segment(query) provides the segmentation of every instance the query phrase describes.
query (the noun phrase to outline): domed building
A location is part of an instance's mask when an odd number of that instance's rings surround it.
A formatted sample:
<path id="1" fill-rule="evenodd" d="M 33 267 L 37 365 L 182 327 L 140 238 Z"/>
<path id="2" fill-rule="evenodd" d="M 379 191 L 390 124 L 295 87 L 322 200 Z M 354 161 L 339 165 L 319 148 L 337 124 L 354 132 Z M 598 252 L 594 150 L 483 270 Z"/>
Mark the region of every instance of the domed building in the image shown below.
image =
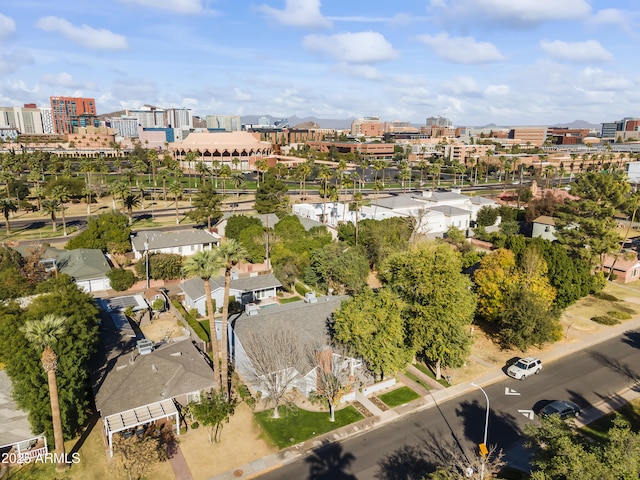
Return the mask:
<path id="1" fill-rule="evenodd" d="M 261 141 L 258 134 L 242 131 L 232 132 L 199 132 L 191 133 L 183 142 L 172 144 L 170 148 L 175 159 L 179 161 L 183 169 L 193 170 L 198 162 L 202 162 L 211 167 L 216 161 L 218 166 L 228 165 L 232 170 L 251 171 L 256 170 L 255 161 L 262 159 L 268 159 L 273 153 L 273 146 L 271 142 Z M 195 152 L 198 156 L 190 156 L 189 152 Z"/>

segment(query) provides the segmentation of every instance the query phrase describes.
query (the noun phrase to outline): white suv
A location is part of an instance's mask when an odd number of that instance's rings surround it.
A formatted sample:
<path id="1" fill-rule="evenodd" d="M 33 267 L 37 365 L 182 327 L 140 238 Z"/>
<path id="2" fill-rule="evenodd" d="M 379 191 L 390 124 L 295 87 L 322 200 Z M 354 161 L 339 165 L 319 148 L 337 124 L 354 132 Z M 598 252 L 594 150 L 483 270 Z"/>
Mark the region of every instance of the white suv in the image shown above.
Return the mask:
<path id="1" fill-rule="evenodd" d="M 512 378 L 523 380 L 527 377 L 533 374 L 538 374 L 542 368 L 542 363 L 540 359 L 533 357 L 529 356 L 529 357 L 520 358 L 517 362 L 507 368 L 507 373 Z"/>

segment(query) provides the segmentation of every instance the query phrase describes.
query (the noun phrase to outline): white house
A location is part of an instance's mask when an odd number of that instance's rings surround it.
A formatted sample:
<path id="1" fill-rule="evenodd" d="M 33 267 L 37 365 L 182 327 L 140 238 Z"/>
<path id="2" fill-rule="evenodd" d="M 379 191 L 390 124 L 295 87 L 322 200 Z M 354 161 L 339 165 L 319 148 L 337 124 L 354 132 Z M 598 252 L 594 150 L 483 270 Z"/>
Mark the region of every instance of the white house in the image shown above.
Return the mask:
<path id="1" fill-rule="evenodd" d="M 215 246 L 220 245 L 221 237 L 216 233 L 198 229 L 188 229 L 171 232 L 153 231 L 139 231 L 131 235 L 132 250 L 136 259 L 142 258 L 147 249 L 150 255 L 156 253 L 175 254 L 189 256 L 203 250 L 210 250 Z"/>
<path id="2" fill-rule="evenodd" d="M 240 278 L 232 271 L 232 278 L 230 288 L 230 295 L 243 304 L 268 301 L 276 297 L 277 292 L 282 286 L 279 280 L 272 274 L 263 274 L 265 275 L 252 274 L 247 277 Z M 206 316 L 206 299 L 203 280 L 197 276 L 181 283 L 180 286 L 184 295 L 184 304 L 187 309 L 196 309 L 201 316 Z M 220 308 L 223 303 L 224 297 L 224 286 L 225 282 L 224 277 L 210 278 L 211 288 L 211 294 L 217 308 Z"/>
<path id="3" fill-rule="evenodd" d="M 303 301 L 295 302 L 283 305 L 276 305 L 260 311 L 257 315 L 240 314 L 231 320 L 229 336 L 230 352 L 236 370 L 253 392 L 261 392 L 262 398 L 269 395 L 256 381 L 255 369 L 242 341 L 266 330 L 288 329 L 296 332 L 299 341 L 303 343 L 303 349 L 325 345 L 330 346 L 328 323 L 333 314 L 348 297 L 342 296 L 319 297 L 316 301 L 308 303 Z M 284 373 L 295 378 L 291 386 L 306 395 L 317 389 L 317 379 L 314 366 L 309 363 L 306 371 L 297 371 L 293 366 Z M 362 361 L 357 359 L 348 359 L 354 370 L 362 365 Z"/>

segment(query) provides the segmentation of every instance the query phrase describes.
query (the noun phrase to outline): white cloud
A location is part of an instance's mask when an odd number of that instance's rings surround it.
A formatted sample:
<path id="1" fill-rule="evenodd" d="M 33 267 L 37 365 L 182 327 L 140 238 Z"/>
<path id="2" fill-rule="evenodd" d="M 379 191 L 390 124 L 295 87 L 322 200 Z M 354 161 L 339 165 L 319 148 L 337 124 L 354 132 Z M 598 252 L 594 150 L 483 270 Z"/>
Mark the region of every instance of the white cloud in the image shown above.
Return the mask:
<path id="1" fill-rule="evenodd" d="M 119 35 L 105 29 L 95 29 L 85 24 L 77 27 L 61 17 L 48 16 L 39 19 L 36 23 L 36 27 L 47 32 L 56 32 L 61 34 L 68 39 L 77 44 L 92 49 L 121 50 L 128 48 L 127 40 L 125 36 Z"/>
<path id="2" fill-rule="evenodd" d="M 334 66 L 333 70 L 341 74 L 346 74 L 353 77 L 362 78 L 370 80 L 379 80 L 383 77 L 378 70 L 378 69 L 371 65 L 363 64 L 354 64 L 342 63 Z"/>
<path id="3" fill-rule="evenodd" d="M 41 77 L 41 81 L 49 86 L 69 88 L 80 89 L 84 88 L 91 89 L 95 89 L 96 85 L 92 83 L 85 83 L 75 80 L 72 75 L 66 72 L 62 72 L 57 74 L 47 73 Z"/>
<path id="4" fill-rule="evenodd" d="M 4 15 L 0 13 L 0 39 L 5 39 L 11 37 L 15 32 L 16 28 L 15 21 L 10 17 Z"/>
<path id="5" fill-rule="evenodd" d="M 604 62 L 613 60 L 613 55 L 601 46 L 599 42 L 595 40 L 590 40 L 582 42 L 568 42 L 557 40 L 553 41 L 543 40 L 540 43 L 541 48 L 550 56 L 556 60 L 573 62 L 578 63 Z"/>
<path id="6" fill-rule="evenodd" d="M 485 88 L 485 92 L 484 92 L 487 97 L 507 97 L 510 93 L 510 89 L 508 85 L 490 85 Z"/>
<path id="7" fill-rule="evenodd" d="M 117 0 L 121 3 L 136 5 L 158 9 L 171 11 L 176 13 L 185 14 L 195 14 L 202 13 L 204 10 L 201 0 Z"/>
<path id="8" fill-rule="evenodd" d="M 398 54 L 382 34 L 375 32 L 362 32 L 352 33 L 348 32 L 331 35 L 309 35 L 303 38 L 303 46 L 309 50 L 323 54 L 328 54 L 340 62 L 353 63 L 371 63 L 385 61 L 396 58 Z"/>
<path id="9" fill-rule="evenodd" d="M 621 75 L 618 75 L 607 72 L 600 69 L 589 68 L 585 68 L 581 73 L 578 80 L 582 82 L 585 90 L 610 91 L 622 91 L 633 88 L 633 82 Z"/>
<path id="10" fill-rule="evenodd" d="M 493 44 L 488 42 L 477 42 L 471 37 L 456 37 L 450 38 L 447 33 L 442 33 L 434 36 L 426 34 L 418 36 L 417 39 L 426 45 L 432 48 L 435 53 L 440 57 L 452 63 L 469 64 L 475 64 L 497 62 L 505 60 L 505 58 Z"/>
<path id="11" fill-rule="evenodd" d="M 589 19 L 589 23 L 596 26 L 604 26 L 608 28 L 612 26 L 616 26 L 623 30 L 625 33 L 633 35 L 634 33 L 633 23 L 637 16 L 638 15 L 633 12 L 616 9 L 603 9 L 598 11 Z"/>
<path id="12" fill-rule="evenodd" d="M 34 60 L 31 54 L 25 50 L 17 50 L 10 52 L 4 52 L 0 51 L 0 73 L 6 74 L 15 72 L 21 67 L 29 64 L 33 64 Z"/>
<path id="13" fill-rule="evenodd" d="M 558 20 L 565 20 L 583 18 L 590 13 L 591 9 L 588 0 L 464 0 L 431 0 L 431 7 L 434 12 L 438 12 L 450 19 L 457 17 L 478 19 L 478 14 L 487 20 L 512 22 L 520 24 L 527 24 Z"/>
<path id="14" fill-rule="evenodd" d="M 278 22 L 285 25 L 300 27 L 318 27 L 327 28 L 331 26 L 331 21 L 324 17 L 320 11 L 321 4 L 320 0 L 285 0 L 285 7 L 283 10 L 277 9 L 265 4 L 259 6 L 258 9 Z"/>
<path id="15" fill-rule="evenodd" d="M 250 101 L 253 99 L 251 94 L 246 92 L 241 91 L 238 87 L 234 87 L 234 91 L 233 98 L 236 101 L 245 102 Z"/>
<path id="16" fill-rule="evenodd" d="M 479 96 L 482 92 L 475 79 L 467 76 L 459 76 L 448 80 L 442 84 L 442 90 L 455 95 L 474 96 Z"/>

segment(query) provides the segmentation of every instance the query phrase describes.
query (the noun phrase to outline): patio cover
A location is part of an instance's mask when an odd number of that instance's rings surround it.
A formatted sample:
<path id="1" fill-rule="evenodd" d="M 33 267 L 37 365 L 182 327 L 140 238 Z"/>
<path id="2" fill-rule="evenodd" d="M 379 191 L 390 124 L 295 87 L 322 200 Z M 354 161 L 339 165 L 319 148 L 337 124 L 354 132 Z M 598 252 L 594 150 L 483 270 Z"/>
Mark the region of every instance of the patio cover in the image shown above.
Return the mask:
<path id="1" fill-rule="evenodd" d="M 133 428 L 137 426 L 171 417 L 175 417 L 176 432 L 179 436 L 179 414 L 173 400 L 168 399 L 129 410 L 108 416 L 104 420 L 105 432 L 108 438 L 110 453 L 113 457 L 113 451 L 112 438 L 113 434 Z"/>

